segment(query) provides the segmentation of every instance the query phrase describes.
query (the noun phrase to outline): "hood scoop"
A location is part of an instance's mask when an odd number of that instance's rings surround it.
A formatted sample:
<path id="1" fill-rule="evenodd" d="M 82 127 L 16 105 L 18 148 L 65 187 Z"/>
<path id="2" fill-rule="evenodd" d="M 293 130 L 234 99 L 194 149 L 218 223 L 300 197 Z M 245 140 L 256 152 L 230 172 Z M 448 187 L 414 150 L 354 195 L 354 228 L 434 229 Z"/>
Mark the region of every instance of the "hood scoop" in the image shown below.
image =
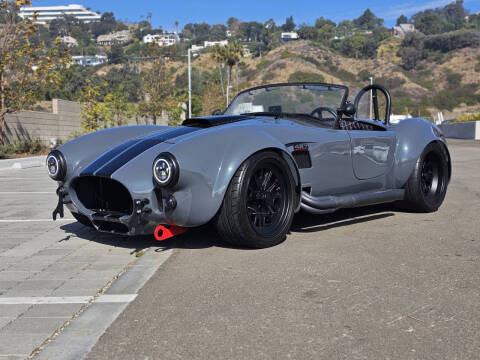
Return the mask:
<path id="1" fill-rule="evenodd" d="M 208 128 L 237 122 L 251 119 L 251 117 L 243 115 L 232 115 L 230 116 L 217 116 L 203 117 L 187 119 L 181 124 L 184 126 L 191 127 L 204 128 Z"/>

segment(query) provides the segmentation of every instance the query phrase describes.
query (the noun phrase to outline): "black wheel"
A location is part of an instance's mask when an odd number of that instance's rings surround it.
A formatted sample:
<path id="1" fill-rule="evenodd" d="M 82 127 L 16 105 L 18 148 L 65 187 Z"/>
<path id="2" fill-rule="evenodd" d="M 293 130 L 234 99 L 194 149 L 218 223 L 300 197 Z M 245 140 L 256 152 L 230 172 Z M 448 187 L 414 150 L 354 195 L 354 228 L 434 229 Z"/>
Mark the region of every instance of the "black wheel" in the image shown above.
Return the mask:
<path id="1" fill-rule="evenodd" d="M 292 223 L 294 212 L 295 188 L 295 181 L 288 165 L 284 159 L 275 152 L 267 151 L 257 154 L 246 160 L 236 172 L 228 188 L 221 208 L 215 220 L 217 230 L 225 241 L 235 245 L 257 248 L 264 248 L 276 245 L 284 241 Z"/>
<path id="2" fill-rule="evenodd" d="M 74 218 L 80 223 L 85 226 L 93 228 L 93 226 L 90 220 L 85 216 L 84 215 L 72 212 L 71 212 Z"/>
<path id="3" fill-rule="evenodd" d="M 443 202 L 446 194 L 450 175 L 449 173 L 448 158 L 446 151 L 442 145 L 438 143 L 431 143 L 426 147 L 416 164 L 414 171 L 407 183 L 406 188 L 406 203 L 409 208 L 416 211 L 427 212 L 436 212 Z"/>

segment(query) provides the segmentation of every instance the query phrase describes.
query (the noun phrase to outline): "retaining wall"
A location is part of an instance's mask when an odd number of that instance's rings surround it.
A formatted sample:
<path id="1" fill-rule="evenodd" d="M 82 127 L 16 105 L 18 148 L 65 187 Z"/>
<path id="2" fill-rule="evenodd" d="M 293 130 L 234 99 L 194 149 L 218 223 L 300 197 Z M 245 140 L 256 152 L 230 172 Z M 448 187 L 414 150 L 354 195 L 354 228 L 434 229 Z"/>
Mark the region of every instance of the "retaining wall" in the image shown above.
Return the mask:
<path id="1" fill-rule="evenodd" d="M 457 123 L 443 124 L 439 126 L 442 130 L 446 138 L 468 139 L 473 140 L 480 140 L 480 121 L 475 121 L 473 122 L 461 122 Z"/>

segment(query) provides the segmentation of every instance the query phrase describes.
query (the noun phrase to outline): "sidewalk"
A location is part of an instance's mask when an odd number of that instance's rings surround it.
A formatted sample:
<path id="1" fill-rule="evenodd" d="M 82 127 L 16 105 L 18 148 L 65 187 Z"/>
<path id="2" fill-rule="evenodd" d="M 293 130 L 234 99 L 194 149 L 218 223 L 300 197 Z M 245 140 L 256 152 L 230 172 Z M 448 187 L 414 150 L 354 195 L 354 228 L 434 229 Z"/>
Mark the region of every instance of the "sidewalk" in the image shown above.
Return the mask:
<path id="1" fill-rule="evenodd" d="M 46 155 L 30 157 L 23 158 L 9 159 L 4 159 L 0 160 L 0 170 L 17 169 L 23 169 L 35 167 L 40 167 L 44 165 L 46 160 Z"/>

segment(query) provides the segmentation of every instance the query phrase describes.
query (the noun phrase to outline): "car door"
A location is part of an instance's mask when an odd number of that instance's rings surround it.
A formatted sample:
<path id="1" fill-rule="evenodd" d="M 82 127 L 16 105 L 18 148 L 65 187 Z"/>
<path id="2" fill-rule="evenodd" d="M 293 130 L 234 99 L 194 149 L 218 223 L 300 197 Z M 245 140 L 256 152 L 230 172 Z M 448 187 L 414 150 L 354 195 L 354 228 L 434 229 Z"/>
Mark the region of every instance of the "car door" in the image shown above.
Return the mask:
<path id="1" fill-rule="evenodd" d="M 394 131 L 380 125 L 376 125 L 378 130 L 347 130 L 350 136 L 353 170 L 356 177 L 360 180 L 366 180 L 376 178 L 386 174 L 393 165 L 396 142 L 396 135 Z"/>
<path id="2" fill-rule="evenodd" d="M 302 183 L 303 190 L 314 196 L 335 195 L 340 195 L 354 192 L 359 181 L 355 177 L 352 167 L 350 138 L 346 130 L 342 130 L 313 127 L 304 127 L 296 126 L 291 128 L 288 132 L 282 131 L 276 135 L 280 138 L 284 138 L 288 150 L 293 156 L 298 166 Z"/>

